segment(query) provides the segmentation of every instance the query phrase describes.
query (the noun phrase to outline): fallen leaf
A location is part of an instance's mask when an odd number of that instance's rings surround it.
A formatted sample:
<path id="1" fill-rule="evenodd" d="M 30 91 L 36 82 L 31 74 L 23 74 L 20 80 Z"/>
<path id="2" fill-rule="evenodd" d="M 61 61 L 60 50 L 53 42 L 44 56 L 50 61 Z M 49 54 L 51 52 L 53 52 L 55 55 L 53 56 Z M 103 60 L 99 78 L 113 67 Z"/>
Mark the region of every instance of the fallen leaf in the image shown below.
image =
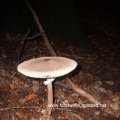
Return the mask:
<path id="1" fill-rule="evenodd" d="M 25 97 L 25 101 L 29 101 L 40 98 L 38 97 L 39 96 L 34 93 L 30 93 L 29 95 Z"/>
<path id="2" fill-rule="evenodd" d="M 29 86 L 23 83 L 25 82 L 20 81 L 20 80 L 16 77 L 11 76 L 11 77 L 13 80 L 11 84 L 10 83 L 10 88 L 13 90 L 21 90 L 26 88 L 27 87 Z"/>
<path id="3" fill-rule="evenodd" d="M 104 82 L 109 85 L 114 85 L 115 84 L 113 80 L 109 80 Z"/>
<path id="4" fill-rule="evenodd" d="M 39 88 L 39 82 L 35 81 L 33 81 L 32 84 L 33 84 L 32 89 L 35 93 L 38 92 Z"/>
<path id="5" fill-rule="evenodd" d="M 93 80 L 93 76 L 92 75 L 88 73 L 87 76 L 88 76 L 88 80 Z"/>
<path id="6" fill-rule="evenodd" d="M 21 119 L 28 119 L 29 115 L 30 115 L 30 111 L 27 109 L 22 109 L 21 111 L 17 111 L 15 114 Z"/>

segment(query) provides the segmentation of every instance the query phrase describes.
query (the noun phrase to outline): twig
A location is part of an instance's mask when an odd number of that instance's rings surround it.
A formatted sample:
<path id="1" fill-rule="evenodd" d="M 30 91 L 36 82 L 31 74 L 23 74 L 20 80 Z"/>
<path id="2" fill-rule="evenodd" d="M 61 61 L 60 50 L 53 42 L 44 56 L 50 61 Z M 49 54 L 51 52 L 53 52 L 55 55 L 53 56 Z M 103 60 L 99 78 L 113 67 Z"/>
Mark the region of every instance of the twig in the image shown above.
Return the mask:
<path id="1" fill-rule="evenodd" d="M 55 108 L 53 109 L 61 110 L 69 112 L 69 115 L 74 117 L 78 119 L 79 120 L 85 120 L 83 118 L 72 110 L 67 108 L 68 109 L 64 108 Z"/>
<path id="2" fill-rule="evenodd" d="M 30 107 L 26 106 L 28 107 L 10 107 L 4 108 L 0 108 L 0 111 L 4 111 L 14 109 L 39 109 L 41 107 L 33 106 L 28 106 Z"/>
<path id="3" fill-rule="evenodd" d="M 79 120 L 84 120 L 81 116 L 75 113 L 71 112 L 69 113 L 71 117 L 72 116 L 78 119 Z"/>
<path id="4" fill-rule="evenodd" d="M 74 84 L 70 79 L 71 78 L 68 79 L 67 77 L 66 80 L 68 83 L 69 84 L 64 84 L 58 81 L 54 83 L 65 88 L 66 89 L 72 90 L 71 89 L 71 88 L 76 92 L 80 94 L 80 95 L 84 97 L 90 101 L 95 104 L 100 104 L 100 101 L 99 101 L 94 97 L 87 92 L 82 89 L 77 87 L 78 86 Z"/>
<path id="5" fill-rule="evenodd" d="M 22 43 L 22 45 L 19 56 L 18 57 L 18 63 L 19 63 L 24 49 L 25 43 L 25 41 L 30 31 L 30 29 L 28 29 L 27 32 L 23 38 Z"/>
<path id="6" fill-rule="evenodd" d="M 97 99 L 87 92 L 82 89 L 77 87 L 78 86 L 74 84 L 70 79 L 66 78 L 68 83 L 70 84 L 74 91 L 75 91 L 81 95 L 86 98 L 90 101 L 95 104 L 100 104 L 101 102 L 97 100 Z"/>
<path id="7" fill-rule="evenodd" d="M 36 34 L 26 38 L 26 40 L 30 41 L 28 40 L 34 40 L 36 38 L 41 36 L 40 33 L 38 33 Z M 17 40 L 13 42 L 18 42 L 22 40 L 24 37 L 24 36 L 19 37 L 21 38 L 16 38 Z"/>
<path id="8" fill-rule="evenodd" d="M 59 81 L 56 81 L 55 84 L 65 88 L 66 89 L 70 90 L 71 88 L 72 87 L 68 84 L 65 84 Z"/>
<path id="9" fill-rule="evenodd" d="M 23 40 L 24 36 L 21 35 L 20 37 L 16 37 L 8 41 L 9 42 L 16 43 L 14 42 L 19 42 Z M 40 33 L 37 33 L 31 36 L 26 38 L 26 40 L 31 41 L 29 40 L 33 40 L 41 36 Z"/>
<path id="10" fill-rule="evenodd" d="M 50 52 L 52 56 L 57 56 L 57 55 L 51 45 L 45 32 L 42 26 L 39 21 L 39 19 L 35 12 L 31 6 L 28 2 L 29 1 L 25 0 L 26 3 L 34 18 L 37 25 L 42 38 L 43 38 L 44 42 L 46 46 Z"/>
<path id="11" fill-rule="evenodd" d="M 36 38 L 42 36 L 40 35 L 42 34 L 38 33 L 32 36 L 28 37 L 27 36 L 27 40 L 32 40 Z"/>
<path id="12" fill-rule="evenodd" d="M 27 5 L 29 9 L 33 15 L 36 23 L 38 27 L 41 34 L 41 38 L 42 37 L 44 41 L 46 46 L 50 52 L 52 56 L 57 56 L 56 52 L 55 51 L 49 42 L 48 38 L 46 34 L 43 29 L 42 25 L 41 25 L 37 16 L 35 12 L 28 2 L 29 1 L 25 0 Z M 96 104 L 97 103 L 101 103 L 91 95 L 85 91 L 79 88 L 73 83 L 69 77 L 68 77 L 66 78 L 68 83 L 72 88 L 73 90 L 86 98 L 91 101 L 91 102 Z"/>

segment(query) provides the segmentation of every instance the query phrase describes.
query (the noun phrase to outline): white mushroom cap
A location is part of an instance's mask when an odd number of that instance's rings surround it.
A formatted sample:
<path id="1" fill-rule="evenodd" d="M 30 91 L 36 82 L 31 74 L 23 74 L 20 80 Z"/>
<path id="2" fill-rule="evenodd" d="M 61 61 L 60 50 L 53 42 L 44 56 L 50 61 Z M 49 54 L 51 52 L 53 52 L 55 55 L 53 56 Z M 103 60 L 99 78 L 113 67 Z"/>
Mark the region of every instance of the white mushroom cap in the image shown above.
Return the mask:
<path id="1" fill-rule="evenodd" d="M 64 57 L 39 57 L 41 58 L 36 58 L 29 60 L 26 61 L 18 65 L 17 70 L 21 73 L 27 76 L 35 78 L 54 78 L 62 76 L 69 73 L 70 72 L 76 68 L 77 64 L 75 61 Z"/>

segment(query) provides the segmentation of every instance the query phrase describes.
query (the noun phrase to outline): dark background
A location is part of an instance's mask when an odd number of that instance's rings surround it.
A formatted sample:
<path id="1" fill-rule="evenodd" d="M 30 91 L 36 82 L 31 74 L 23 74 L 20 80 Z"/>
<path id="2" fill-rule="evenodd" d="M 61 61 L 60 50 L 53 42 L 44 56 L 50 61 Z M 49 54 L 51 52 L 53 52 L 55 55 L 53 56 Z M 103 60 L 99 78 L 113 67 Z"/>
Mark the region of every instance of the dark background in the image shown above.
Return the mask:
<path id="1" fill-rule="evenodd" d="M 118 16 L 120 11 L 119 3 L 115 0 L 66 0 L 33 0 L 29 0 L 29 2 L 36 12 L 38 16 L 40 19 L 40 21 L 49 37 L 52 41 L 59 43 L 62 41 L 74 41 L 75 45 L 76 43 L 77 45 L 79 40 L 80 45 L 84 47 L 84 42 L 86 47 L 86 41 L 89 45 L 90 43 L 87 37 L 87 32 L 91 31 L 87 25 L 82 21 L 82 18 L 79 13 L 80 13 L 82 8 L 84 8 L 83 15 L 86 11 L 93 10 L 98 10 L 104 13 L 104 12 L 108 12 L 109 16 L 110 15 Z M 0 4 L 0 33 L 7 32 L 9 32 L 14 34 L 21 33 L 25 33 L 29 27 L 30 29 L 31 27 L 31 33 L 33 34 L 38 32 L 38 30 L 32 15 L 28 9 L 24 1 L 25 0 L 11 0 L 13 1 L 7 0 L 2 0 Z"/>
<path id="2" fill-rule="evenodd" d="M 101 10 L 102 11 L 108 11 L 113 13 L 114 12 L 119 14 L 120 9 L 119 5 L 120 5 L 118 1 L 117 3 L 117 0 L 78 0 L 50 0 L 52 1 L 46 0 L 42 0 L 44 1 L 38 0 L 29 0 L 29 1 L 33 7 L 36 11 L 36 12 L 42 20 L 40 21 L 46 21 L 46 19 L 49 19 L 47 22 L 53 21 L 51 19 L 59 19 L 55 21 L 57 21 L 62 23 L 64 20 L 68 19 L 67 20 L 71 18 L 76 16 L 79 17 L 79 12 L 80 8 L 86 8 L 86 10 L 88 10 L 92 8 Z M 1 0 L 0 5 L 0 32 L 6 31 L 17 32 L 17 31 L 22 30 L 24 31 L 26 26 L 32 26 L 34 22 L 31 14 L 25 4 L 24 0 L 11 0 L 13 1 L 7 0 Z M 64 17 L 63 21 L 62 22 L 61 20 L 62 17 Z M 32 22 L 32 25 L 31 24 Z M 64 26 L 64 23 L 63 24 Z"/>

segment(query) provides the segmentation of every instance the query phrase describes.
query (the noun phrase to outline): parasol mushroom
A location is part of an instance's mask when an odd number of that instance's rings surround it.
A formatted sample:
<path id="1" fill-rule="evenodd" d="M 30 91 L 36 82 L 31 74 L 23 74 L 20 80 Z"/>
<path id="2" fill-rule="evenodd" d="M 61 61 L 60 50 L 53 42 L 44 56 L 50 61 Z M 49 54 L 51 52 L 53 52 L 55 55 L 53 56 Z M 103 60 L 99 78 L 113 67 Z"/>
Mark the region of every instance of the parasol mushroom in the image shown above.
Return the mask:
<path id="1" fill-rule="evenodd" d="M 20 64 L 19 64 L 17 68 L 19 72 L 29 77 L 38 78 L 45 78 L 48 80 L 44 81 L 45 86 L 46 85 L 47 85 L 48 93 L 48 106 L 47 113 L 48 111 L 47 115 L 50 116 L 51 114 L 53 102 L 53 96 L 52 81 L 54 81 L 56 77 L 59 77 L 67 74 L 76 68 L 77 64 L 75 61 L 64 57 L 39 57 L 41 58 L 36 58 L 28 60 Z"/>

